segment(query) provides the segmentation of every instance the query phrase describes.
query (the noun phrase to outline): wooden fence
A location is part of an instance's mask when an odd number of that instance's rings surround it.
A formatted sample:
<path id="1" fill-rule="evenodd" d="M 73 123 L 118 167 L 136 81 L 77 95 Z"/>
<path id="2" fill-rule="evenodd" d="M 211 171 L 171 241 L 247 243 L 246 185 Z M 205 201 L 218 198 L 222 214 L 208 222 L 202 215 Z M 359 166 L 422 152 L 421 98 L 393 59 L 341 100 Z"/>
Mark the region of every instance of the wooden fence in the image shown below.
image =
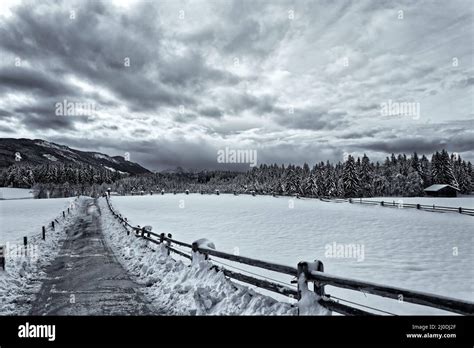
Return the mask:
<path id="1" fill-rule="evenodd" d="M 204 255 L 207 260 L 210 256 L 252 266 L 258 268 L 280 273 L 294 277 L 293 283 L 298 283 L 297 289 L 275 280 L 269 280 L 264 276 L 251 276 L 229 270 L 221 266 L 213 265 L 213 269 L 221 271 L 228 277 L 254 286 L 299 300 L 301 279 L 304 283 L 312 282 L 314 291 L 321 297 L 319 304 L 331 311 L 346 315 L 377 315 L 373 311 L 369 311 L 337 302 L 331 295 L 325 293 L 324 285 L 328 285 L 380 296 L 420 305 L 441 309 L 450 312 L 466 315 L 474 315 L 474 303 L 462 300 L 427 293 L 335 276 L 324 272 L 324 266 L 321 261 L 309 262 L 301 262 L 295 267 L 227 253 L 210 248 L 200 246 L 196 243 L 187 243 L 174 239 L 171 234 L 157 233 L 152 232 L 150 226 L 141 227 L 131 225 L 126 218 L 114 210 L 110 202 L 110 198 L 106 196 L 107 205 L 114 217 L 118 219 L 126 229 L 128 235 L 132 231 L 136 237 L 142 238 L 155 244 L 162 244 L 168 249 L 168 253 L 172 252 L 190 260 L 198 253 Z M 185 252 L 177 249 L 175 245 L 190 250 Z M 375 308 L 370 308 L 375 311 L 384 312 Z M 367 307 L 362 305 L 358 306 Z"/>
<path id="2" fill-rule="evenodd" d="M 360 198 L 349 198 L 348 201 L 350 203 L 355 203 L 371 205 L 379 205 L 385 207 L 399 208 L 400 209 L 409 208 L 428 211 L 435 212 L 453 212 L 468 215 L 474 216 L 474 209 L 459 207 L 452 207 L 432 205 L 428 205 L 408 203 L 404 203 L 403 200 L 396 201 L 379 201 L 367 200 Z"/>

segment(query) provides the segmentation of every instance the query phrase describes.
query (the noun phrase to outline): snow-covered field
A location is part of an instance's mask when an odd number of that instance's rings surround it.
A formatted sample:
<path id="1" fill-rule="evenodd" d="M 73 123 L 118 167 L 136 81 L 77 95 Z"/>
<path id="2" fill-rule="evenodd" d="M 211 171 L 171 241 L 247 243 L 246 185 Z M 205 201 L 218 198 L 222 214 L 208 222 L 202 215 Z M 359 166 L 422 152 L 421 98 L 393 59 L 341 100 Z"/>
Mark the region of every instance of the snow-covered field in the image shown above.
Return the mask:
<path id="1" fill-rule="evenodd" d="M 24 199 L 29 198 L 33 198 L 34 196 L 33 191 L 32 189 L 14 188 L 0 187 L 0 200 Z"/>
<path id="2" fill-rule="evenodd" d="M 8 200 L 0 200 L 0 245 L 22 239 L 25 236 L 29 236 L 41 234 L 42 225 L 46 226 L 64 210 L 66 209 L 75 198 L 58 198 L 54 199 L 30 199 Z"/>
<path id="3" fill-rule="evenodd" d="M 191 267 L 179 260 L 175 261 L 167 254 L 167 250 L 162 246 L 157 246 L 142 239 L 136 238 L 133 234 L 127 235 L 123 226 L 109 213 L 105 200 L 101 199 L 99 205 L 102 212 L 101 223 L 107 242 L 111 246 L 121 263 L 134 277 L 136 281 L 145 285 L 143 291 L 149 300 L 166 315 L 295 315 L 297 311 L 296 307 L 292 307 L 288 302 L 279 302 L 270 297 L 259 294 L 245 286 L 238 285 L 227 280 L 222 272 L 217 272 L 211 269 L 212 264 L 201 256 L 194 258 Z M 313 300 L 312 305 L 303 308 L 310 309 L 310 313 L 317 314 L 328 313 Z"/>
<path id="4" fill-rule="evenodd" d="M 112 202 L 115 208 L 136 225 L 151 225 L 155 232 L 172 233 L 175 239 L 192 242 L 200 238 L 206 238 L 214 242 L 218 250 L 295 266 L 300 260 L 311 261 L 318 259 L 324 262 L 325 272 L 337 275 L 453 297 L 473 301 L 474 257 L 473 229 L 474 217 L 453 213 L 433 213 L 408 209 L 398 209 L 342 203 L 328 203 L 313 199 L 292 199 L 285 197 L 250 196 L 181 194 L 168 195 L 113 197 Z M 437 310 L 327 286 L 326 292 L 335 296 L 399 314 L 448 314 Z M 290 280 L 288 276 L 252 269 L 257 272 L 286 282 Z M 357 253 L 341 255 L 336 250 L 341 246 L 352 246 Z M 436 204 L 450 206 L 451 198 L 436 198 Z M 472 208 L 472 197 L 463 206 Z M 418 203 L 426 203 L 427 198 L 420 198 Z M 242 265 L 237 266 L 243 268 L 250 269 Z M 384 198 L 388 201 L 394 198 Z"/>

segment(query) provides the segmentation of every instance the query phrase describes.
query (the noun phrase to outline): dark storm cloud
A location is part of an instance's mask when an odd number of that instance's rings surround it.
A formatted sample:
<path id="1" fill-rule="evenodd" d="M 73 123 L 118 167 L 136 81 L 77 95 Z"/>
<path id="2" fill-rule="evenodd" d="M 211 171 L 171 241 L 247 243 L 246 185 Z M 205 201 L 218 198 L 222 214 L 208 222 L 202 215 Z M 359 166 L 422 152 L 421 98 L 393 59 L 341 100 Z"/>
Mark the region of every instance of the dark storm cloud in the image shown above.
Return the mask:
<path id="1" fill-rule="evenodd" d="M 87 144 L 87 151 L 104 152 L 110 155 L 122 155 L 127 151 L 130 155 L 130 160 L 141 164 L 150 169 L 168 169 L 180 166 L 186 168 L 201 169 L 222 167 L 217 162 L 217 149 L 202 141 L 198 145 L 197 144 L 182 137 L 173 141 L 153 140 L 141 140 L 138 138 L 133 141 L 124 141 L 119 143 L 113 138 L 92 139 L 88 138 L 77 139 L 66 137 L 55 137 L 52 141 L 74 147 L 80 147 L 84 148 L 84 144 Z M 200 149 L 196 152 L 196 145 Z"/>
<path id="2" fill-rule="evenodd" d="M 27 129 L 33 130 L 35 129 L 42 130 L 46 130 L 50 129 L 55 130 L 75 130 L 78 123 L 91 122 L 91 119 L 87 116 L 77 116 L 64 114 L 60 115 L 56 115 L 56 103 L 63 103 L 65 99 L 47 98 L 46 97 L 32 103 L 26 104 L 13 108 L 12 113 L 16 115 L 17 120 Z"/>
<path id="3" fill-rule="evenodd" d="M 61 130 L 68 129 L 70 130 L 75 129 L 75 122 L 69 117 L 46 116 L 34 113 L 24 114 L 21 118 L 22 125 L 27 128 L 39 130 L 47 130 L 51 129 L 56 130 Z"/>
<path id="4" fill-rule="evenodd" d="M 66 0 L 50 7 L 50 11 L 37 12 L 35 7 L 27 6 L 19 7 L 14 16 L 0 26 L 0 45 L 15 56 L 19 56 L 26 61 L 33 59 L 38 61 L 36 69 L 18 68 L 4 69 L 0 75 L 5 82 L 6 87 L 29 90 L 50 96 L 57 94 L 67 94 L 74 91 L 73 87 L 64 82 L 64 75 L 71 74 L 110 91 L 133 111 L 154 110 L 162 106 L 195 105 L 193 92 L 205 89 L 208 84 L 216 83 L 233 84 L 238 83 L 238 78 L 231 73 L 210 67 L 198 52 L 189 52 L 183 56 L 170 56 L 162 41 L 161 29 L 155 24 L 159 15 L 155 5 L 149 3 L 138 6 L 126 16 L 116 11 L 105 2 L 89 1 L 81 3 L 77 7 L 75 19 L 71 19 L 69 11 L 72 7 Z"/>
<path id="5" fill-rule="evenodd" d="M 347 113 L 338 111 L 332 111 L 304 109 L 296 109 L 292 114 L 287 110 L 283 113 L 279 113 L 277 120 L 280 124 L 290 128 L 297 129 L 324 130 L 332 130 L 338 128 L 344 128 L 348 125 L 348 121 L 344 119 Z"/>
<path id="6" fill-rule="evenodd" d="M 194 114 L 190 113 L 177 113 L 173 118 L 174 121 L 180 123 L 188 123 L 194 120 L 198 117 Z"/>
<path id="7" fill-rule="evenodd" d="M 473 134 L 463 134 L 449 138 L 439 138 L 429 139 L 418 137 L 400 137 L 396 139 L 385 141 L 382 140 L 365 143 L 352 144 L 351 146 L 364 151 L 369 150 L 388 153 L 410 153 L 414 152 L 423 153 L 432 153 L 446 148 L 448 151 L 459 152 L 473 151 L 474 147 Z"/>
<path id="8" fill-rule="evenodd" d="M 199 114 L 200 114 L 203 116 L 213 118 L 220 118 L 223 114 L 222 110 L 221 110 L 217 107 L 213 106 L 209 106 L 207 107 L 203 107 L 198 109 Z"/>
<path id="9" fill-rule="evenodd" d="M 6 133 L 14 133 L 16 130 L 13 128 L 8 126 L 2 125 L 0 125 L 0 131 Z"/>
<path id="10" fill-rule="evenodd" d="M 345 139 L 357 139 L 365 137 L 369 137 L 371 138 L 375 136 L 381 130 L 377 129 L 371 129 L 362 131 L 354 132 L 346 132 L 338 135 L 338 138 Z"/>
<path id="11" fill-rule="evenodd" d="M 175 57 L 171 60 L 161 62 L 161 69 L 159 69 L 162 82 L 168 85 L 180 87 L 186 86 L 191 87 L 198 85 L 202 81 L 226 84 L 235 84 L 239 82 L 239 79 L 234 75 L 228 72 L 207 66 L 203 57 L 197 52 L 192 52 L 182 57 Z"/>
<path id="12" fill-rule="evenodd" d="M 279 12 L 275 13 L 262 1 L 240 0 L 242 1 L 232 1 L 227 16 L 227 21 L 224 23 L 231 28 L 225 31 L 225 40 L 222 40 L 222 50 L 229 54 L 236 56 L 243 55 L 249 55 L 258 60 L 262 59 L 270 54 L 277 48 L 285 34 L 290 29 L 290 23 L 288 20 L 288 10 L 291 6 L 279 8 Z M 262 23 L 262 15 L 273 20 Z"/>
<path id="13" fill-rule="evenodd" d="M 48 75 L 40 71 L 24 67 L 19 67 L 13 66 L 11 67 L 5 67 L 0 70 L 0 80 L 1 82 L 0 89 L 3 93 L 16 91 L 29 92 L 48 97 L 58 95 L 62 95 L 66 94 L 75 95 L 76 93 L 72 87 L 51 75 Z"/>
<path id="14" fill-rule="evenodd" d="M 380 112 L 380 104 L 374 104 L 366 105 L 362 104 L 358 106 L 357 109 L 361 111 L 370 111 L 374 110 L 378 112 Z"/>
<path id="15" fill-rule="evenodd" d="M 430 140 L 421 138 L 399 138 L 387 141 L 380 140 L 367 143 L 352 144 L 351 147 L 356 148 L 360 150 L 370 150 L 380 152 L 393 153 L 397 153 L 401 152 L 410 153 L 415 151 L 422 153 L 429 153 L 440 149 L 441 148 L 446 147 L 446 140 L 434 139 Z"/>
<path id="16" fill-rule="evenodd" d="M 15 110 L 21 123 L 21 125 L 30 130 L 56 130 L 60 131 L 71 130 L 75 130 L 78 124 L 88 122 L 91 120 L 86 116 L 58 116 L 54 114 L 54 109 L 51 113 L 51 110 L 47 108 L 43 110 L 33 107 L 26 107 L 24 108 L 19 108 Z"/>
<path id="17" fill-rule="evenodd" d="M 282 112 L 282 109 L 276 106 L 277 100 L 276 96 L 271 95 L 267 94 L 261 95 L 254 95 L 246 92 L 244 93 L 232 93 L 227 96 L 224 102 L 226 107 L 229 112 L 233 114 L 238 115 L 243 112 L 249 110 L 255 112 L 256 115 L 262 115 L 273 112 Z"/>
<path id="18" fill-rule="evenodd" d="M 8 111 L 4 109 L 0 108 L 0 116 L 3 118 L 1 119 L 10 118 L 14 116 L 11 111 Z"/>

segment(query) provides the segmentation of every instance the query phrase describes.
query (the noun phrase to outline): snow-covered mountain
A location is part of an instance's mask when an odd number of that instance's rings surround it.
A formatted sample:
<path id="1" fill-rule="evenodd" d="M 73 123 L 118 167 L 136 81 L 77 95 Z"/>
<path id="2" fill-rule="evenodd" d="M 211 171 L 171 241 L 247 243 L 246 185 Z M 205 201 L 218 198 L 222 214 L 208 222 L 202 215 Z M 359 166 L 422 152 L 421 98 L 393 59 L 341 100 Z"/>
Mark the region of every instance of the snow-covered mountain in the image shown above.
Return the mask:
<path id="1" fill-rule="evenodd" d="M 147 169 L 136 163 L 125 160 L 123 156 L 109 156 L 105 154 L 96 152 L 87 152 L 74 149 L 64 145 L 61 145 L 39 139 L 28 139 L 0 138 L 0 169 L 17 163 L 17 159 L 21 162 L 26 162 L 36 165 L 50 163 L 84 164 L 99 168 L 99 167 L 108 169 L 112 171 L 118 171 L 126 173 L 135 174 L 150 173 Z"/>

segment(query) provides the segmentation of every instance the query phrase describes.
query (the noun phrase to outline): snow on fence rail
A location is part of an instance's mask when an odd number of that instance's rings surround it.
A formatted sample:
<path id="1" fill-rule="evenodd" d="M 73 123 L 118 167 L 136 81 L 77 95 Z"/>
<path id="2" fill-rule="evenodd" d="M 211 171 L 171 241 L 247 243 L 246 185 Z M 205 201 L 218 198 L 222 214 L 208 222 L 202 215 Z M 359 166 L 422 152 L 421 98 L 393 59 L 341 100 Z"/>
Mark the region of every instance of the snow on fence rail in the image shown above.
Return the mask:
<path id="1" fill-rule="evenodd" d="M 349 198 L 348 201 L 350 203 L 354 203 L 374 205 L 378 205 L 386 207 L 407 208 L 414 208 L 420 210 L 435 212 L 456 212 L 462 214 L 474 216 L 474 209 L 459 207 L 436 206 L 435 204 L 431 205 L 416 204 L 410 203 L 397 202 L 393 201 L 392 202 L 382 201 L 363 200 L 362 198 L 357 199 Z"/>
<path id="2" fill-rule="evenodd" d="M 1 245 L 0 248 L 0 269 L 4 271 L 6 267 L 6 256 L 8 251 L 6 245 Z M 59 221 L 57 217 L 50 222 L 52 223 L 47 225 L 49 226 L 42 226 L 41 237 L 42 235 L 42 240 L 46 240 L 46 232 L 49 230 L 54 231 L 55 229 L 55 224 L 59 223 Z M 23 240 L 23 245 L 25 249 L 24 252 L 26 257 L 28 253 L 28 237 L 24 235 Z M 71 212 L 71 211 L 75 205 L 71 204 L 67 209 L 67 214 L 68 216 Z M 63 219 L 67 218 L 66 217 L 66 211 L 64 210 L 63 209 L 62 214 Z"/>
<path id="3" fill-rule="evenodd" d="M 223 267 L 215 265 L 211 267 L 217 271 L 222 271 L 224 275 L 239 281 L 301 301 L 303 291 L 307 290 L 307 283 L 312 281 L 314 293 L 319 297 L 318 303 L 326 309 L 345 315 L 375 315 L 377 314 L 337 302 L 331 298 L 331 295 L 325 293 L 324 285 L 348 289 L 416 304 L 440 309 L 451 312 L 466 315 L 474 315 L 474 303 L 453 298 L 395 287 L 341 277 L 325 273 L 323 263 L 318 260 L 311 262 L 299 262 L 297 267 L 293 267 L 218 251 L 211 247 L 202 245 L 198 241 L 191 244 L 173 239 L 171 234 L 166 235 L 163 233 L 159 234 L 152 232 L 150 226 L 141 227 L 131 225 L 128 220 L 114 210 L 110 202 L 110 197 L 106 195 L 107 205 L 114 217 L 120 220 L 130 235 L 129 227 L 135 233 L 135 237 L 142 238 L 156 244 L 164 244 L 168 250 L 168 254 L 172 252 L 191 260 L 198 255 L 209 260 L 209 255 L 220 258 L 296 277 L 292 282 L 298 285 L 297 289 L 271 281 L 231 271 Z M 172 247 L 173 244 L 190 249 L 190 254 Z M 384 312 L 375 308 L 370 308 L 377 311 Z"/>

